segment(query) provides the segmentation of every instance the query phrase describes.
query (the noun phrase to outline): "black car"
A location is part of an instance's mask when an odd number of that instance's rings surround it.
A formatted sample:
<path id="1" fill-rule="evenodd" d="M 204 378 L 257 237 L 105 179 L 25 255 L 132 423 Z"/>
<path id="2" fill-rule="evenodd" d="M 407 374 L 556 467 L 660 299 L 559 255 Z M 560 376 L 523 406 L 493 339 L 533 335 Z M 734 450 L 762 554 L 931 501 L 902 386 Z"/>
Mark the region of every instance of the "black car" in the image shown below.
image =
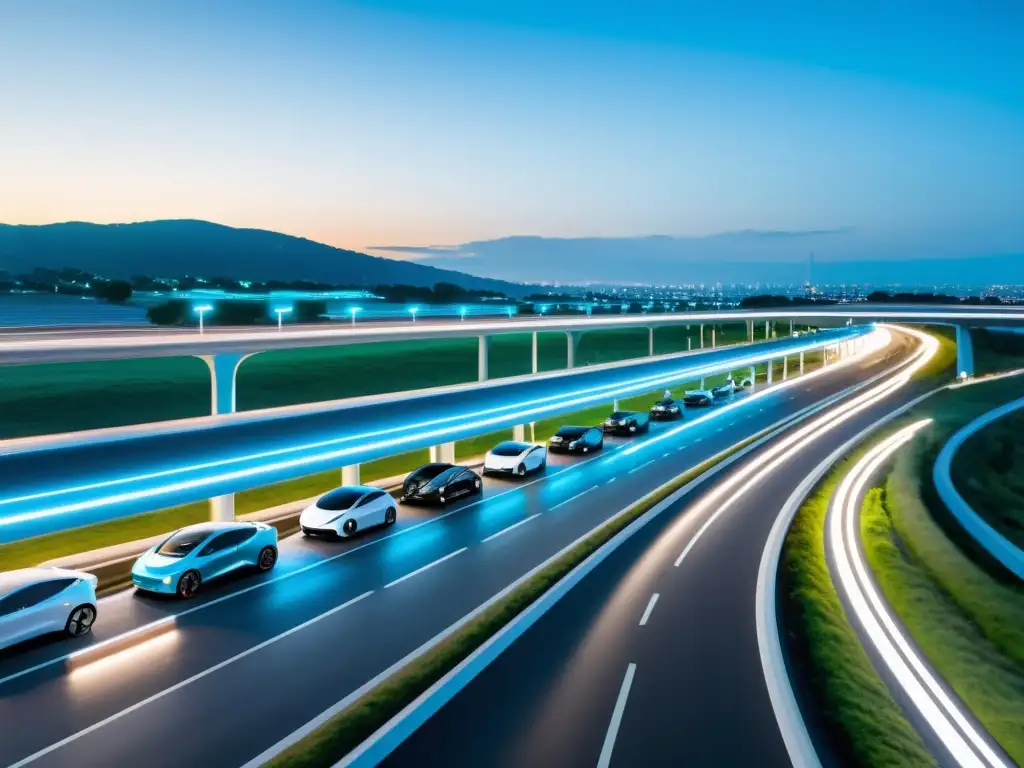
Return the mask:
<path id="1" fill-rule="evenodd" d="M 552 452 L 585 453 L 601 449 L 603 445 L 603 431 L 596 427 L 587 427 L 567 426 L 561 428 L 548 440 L 548 450 Z"/>
<path id="2" fill-rule="evenodd" d="M 684 405 L 691 407 L 704 407 L 712 405 L 714 399 L 714 395 L 710 390 L 704 389 L 686 391 L 684 398 Z"/>
<path id="3" fill-rule="evenodd" d="M 657 420 L 675 420 L 683 417 L 683 410 L 679 403 L 671 398 L 665 398 L 654 403 L 650 409 L 650 418 Z"/>
<path id="4" fill-rule="evenodd" d="M 401 502 L 413 502 L 445 504 L 457 498 L 482 492 L 482 482 L 479 476 L 467 468 L 445 463 L 431 463 L 421 467 L 408 475 L 404 482 Z"/>
<path id="5" fill-rule="evenodd" d="M 627 411 L 617 411 L 612 413 L 602 425 L 602 431 L 606 433 L 630 435 L 648 431 L 650 426 L 650 418 L 648 413 Z"/>

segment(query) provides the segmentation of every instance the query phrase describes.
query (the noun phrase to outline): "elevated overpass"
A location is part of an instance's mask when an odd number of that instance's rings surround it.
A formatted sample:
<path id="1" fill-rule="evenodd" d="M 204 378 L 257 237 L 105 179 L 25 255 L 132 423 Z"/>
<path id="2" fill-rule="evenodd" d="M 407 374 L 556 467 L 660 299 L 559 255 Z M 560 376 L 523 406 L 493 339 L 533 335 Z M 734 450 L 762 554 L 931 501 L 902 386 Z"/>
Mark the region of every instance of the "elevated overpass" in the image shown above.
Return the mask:
<path id="1" fill-rule="evenodd" d="M 453 445 L 452 441 L 545 418 L 723 372 L 738 371 L 773 360 L 837 346 L 851 347 L 873 331 L 872 326 L 856 325 L 767 342 L 643 358 L 597 366 L 413 392 L 208 417 L 201 419 L 6 442 L 0 458 L 0 475 L 6 479 L 0 493 L 0 543 L 208 498 L 229 499 L 233 492 L 428 446 Z M 215 518 L 232 517 L 234 508 L 225 501 L 214 507 Z"/>

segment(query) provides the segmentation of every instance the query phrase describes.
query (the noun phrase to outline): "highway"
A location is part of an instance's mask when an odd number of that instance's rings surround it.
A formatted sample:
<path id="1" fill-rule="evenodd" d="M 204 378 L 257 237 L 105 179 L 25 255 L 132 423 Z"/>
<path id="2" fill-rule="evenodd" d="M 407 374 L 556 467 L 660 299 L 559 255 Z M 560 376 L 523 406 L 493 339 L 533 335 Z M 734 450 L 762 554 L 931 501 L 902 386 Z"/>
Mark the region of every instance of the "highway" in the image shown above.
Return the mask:
<path id="1" fill-rule="evenodd" d="M 401 507 L 398 526 L 339 544 L 293 537 L 282 542 L 280 564 L 273 573 L 207 584 L 197 601 L 186 603 L 146 598 L 129 591 L 101 601 L 95 636 L 74 642 L 40 642 L 7 655 L 0 664 L 0 764 L 83 767 L 138 764 L 141 755 L 149 766 L 243 765 L 396 663 L 541 562 L 647 492 L 723 448 L 890 366 L 892 349 L 737 399 L 729 405 L 690 413 L 685 423 L 654 424 L 650 434 L 630 441 L 609 438 L 604 452 L 589 458 L 551 457 L 547 471 L 524 482 L 487 478 L 483 496 L 442 511 Z M 163 619 L 167 622 L 138 642 L 109 645 L 121 634 Z M 451 744 L 476 743 L 474 731 L 492 729 L 494 722 L 478 722 Z M 593 586 L 585 582 L 578 594 L 592 594 Z M 535 662 L 546 666 L 551 655 L 544 653 Z M 529 679 L 541 679 L 531 666 Z M 660 603 L 653 619 L 662 619 Z"/>
<path id="2" fill-rule="evenodd" d="M 629 539 L 388 757 L 384 764 L 393 767 L 432 764 L 451 766 L 596 765 L 600 767 L 646 765 L 792 765 L 765 684 L 756 623 L 759 565 L 776 517 L 802 479 L 832 450 L 920 391 L 913 383 L 845 420 L 824 428 L 811 446 L 781 453 L 778 439 L 752 452 L 704 487 L 696 489 Z M 740 477 L 749 477 L 739 489 L 729 488 Z"/>
<path id="3" fill-rule="evenodd" d="M 156 328 L 143 332 L 132 330 L 119 333 L 103 329 L 83 333 L 80 329 L 26 333 L 7 333 L 0 335 L 0 365 L 168 356 L 207 355 L 227 352 L 248 354 L 277 349 L 391 341 L 404 341 L 534 332 L 582 332 L 619 328 L 641 328 L 685 325 L 793 320 L 798 323 L 824 327 L 846 324 L 851 318 L 860 323 L 881 322 L 946 323 L 1019 326 L 1024 324 L 1024 308 L 993 306 L 904 305 L 856 303 L 805 308 L 758 309 L 654 314 L 535 316 L 457 320 L 434 319 L 409 322 L 342 323 L 288 326 L 281 328 L 209 328 L 202 336 L 195 330 Z"/>
<path id="4" fill-rule="evenodd" d="M 714 373 L 746 369 L 749 365 L 869 334 L 870 327 L 853 327 L 767 342 L 627 361 L 572 370 L 446 387 L 430 391 L 408 392 L 167 423 L 141 433 L 134 427 L 101 431 L 100 436 L 85 434 L 15 441 L 2 446 L 0 474 L 6 480 L 0 494 L 0 543 L 122 516 L 182 504 L 493 431 L 578 410 L 628 396 L 674 386 Z"/>

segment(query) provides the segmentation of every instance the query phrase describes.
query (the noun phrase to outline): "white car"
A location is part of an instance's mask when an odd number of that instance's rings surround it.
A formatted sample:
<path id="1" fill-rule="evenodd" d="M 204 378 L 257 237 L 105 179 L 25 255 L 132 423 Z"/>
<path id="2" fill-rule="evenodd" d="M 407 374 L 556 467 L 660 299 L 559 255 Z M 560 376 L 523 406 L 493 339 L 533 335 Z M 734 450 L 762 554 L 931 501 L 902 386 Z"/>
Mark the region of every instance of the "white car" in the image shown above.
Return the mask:
<path id="1" fill-rule="evenodd" d="M 513 474 L 521 477 L 531 472 L 542 470 L 546 465 L 547 449 L 542 445 L 512 441 L 507 441 L 499 444 L 485 455 L 483 470 L 483 474 Z"/>
<path id="2" fill-rule="evenodd" d="M 54 568 L 30 568 L 0 573 L 0 648 L 5 648 L 50 633 L 62 632 L 71 637 L 80 637 L 90 632 L 97 616 L 97 601 L 95 591 L 98 579 L 92 574 Z"/>
<path id="3" fill-rule="evenodd" d="M 380 525 L 393 525 L 397 519 L 397 503 L 388 492 L 369 486 L 346 486 L 334 490 L 326 494 L 302 512 L 299 520 L 302 532 L 306 535 L 337 536 L 352 536 L 358 531 Z"/>

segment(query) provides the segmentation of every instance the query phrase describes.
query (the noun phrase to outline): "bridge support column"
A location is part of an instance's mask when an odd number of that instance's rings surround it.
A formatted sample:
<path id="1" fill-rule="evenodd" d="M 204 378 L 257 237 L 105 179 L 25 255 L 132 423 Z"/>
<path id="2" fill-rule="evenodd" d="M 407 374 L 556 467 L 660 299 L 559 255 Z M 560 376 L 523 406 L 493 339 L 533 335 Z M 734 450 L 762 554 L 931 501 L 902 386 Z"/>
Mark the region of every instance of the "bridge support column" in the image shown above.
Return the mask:
<path id="1" fill-rule="evenodd" d="M 704 324 L 700 324 L 700 348 L 704 349 Z"/>
<path id="2" fill-rule="evenodd" d="M 513 440 L 520 442 L 525 441 L 525 432 L 526 424 L 518 424 L 513 427 Z"/>
<path id="3" fill-rule="evenodd" d="M 749 369 L 749 377 L 751 384 L 751 392 L 755 391 L 756 387 L 756 366 L 751 365 Z"/>
<path id="4" fill-rule="evenodd" d="M 794 327 L 794 319 L 790 317 L 789 322 L 789 335 L 792 337 L 794 333 L 795 328 Z"/>
<path id="5" fill-rule="evenodd" d="M 705 387 L 705 378 L 701 377 L 699 384 L 699 389 L 704 389 Z"/>
<path id="6" fill-rule="evenodd" d="M 200 356 L 209 368 L 211 376 L 211 414 L 216 415 L 232 413 L 236 411 L 236 381 L 238 366 L 250 355 L 237 353 L 225 353 Z M 210 516 L 212 521 L 221 522 L 234 520 L 235 514 L 234 493 L 210 498 Z"/>
<path id="7" fill-rule="evenodd" d="M 754 339 L 754 320 L 746 320 L 748 342 L 753 343 Z"/>
<path id="8" fill-rule="evenodd" d="M 342 485 L 349 486 L 360 485 L 360 464 L 355 464 L 342 467 L 341 476 Z"/>
<path id="9" fill-rule="evenodd" d="M 620 399 L 616 398 L 613 401 L 613 412 L 615 412 L 619 410 L 619 400 Z"/>
<path id="10" fill-rule="evenodd" d="M 773 361 L 769 360 L 767 364 L 767 383 L 770 384 L 773 382 Z"/>
<path id="11" fill-rule="evenodd" d="M 802 350 L 799 355 L 799 375 L 803 377 L 805 370 L 805 354 Z"/>
<path id="12" fill-rule="evenodd" d="M 688 336 L 687 340 L 688 342 L 688 351 L 692 351 L 692 337 Z"/>
<path id="13" fill-rule="evenodd" d="M 565 331 L 567 339 L 567 368 L 571 369 L 575 367 L 575 363 L 576 353 L 580 339 L 582 336 L 582 332 L 570 331 Z"/>
<path id="14" fill-rule="evenodd" d="M 538 332 L 534 331 L 532 334 L 532 347 L 531 351 L 532 369 L 532 373 L 538 373 Z"/>
<path id="15" fill-rule="evenodd" d="M 478 336 L 478 381 L 486 381 L 488 378 L 488 355 L 490 343 L 490 336 L 484 335 Z"/>
<path id="16" fill-rule="evenodd" d="M 431 462 L 441 462 L 455 464 L 455 442 L 450 442 L 429 447 L 429 457 Z"/>
<path id="17" fill-rule="evenodd" d="M 649 337 L 649 356 L 654 357 L 654 326 L 648 327 Z"/>
<path id="18" fill-rule="evenodd" d="M 711 330 L 711 345 L 712 349 L 716 349 L 716 330 L 714 325 Z"/>
<path id="19" fill-rule="evenodd" d="M 956 325 L 956 332 L 957 362 L 957 376 L 961 378 L 969 378 L 975 375 L 973 348 L 971 336 L 969 327 L 962 325 Z"/>
<path id="20" fill-rule="evenodd" d="M 783 357 L 782 381 L 786 381 L 788 376 L 788 357 Z"/>
<path id="21" fill-rule="evenodd" d="M 771 321 L 766 319 L 765 324 L 765 341 L 769 340 L 771 333 Z"/>

